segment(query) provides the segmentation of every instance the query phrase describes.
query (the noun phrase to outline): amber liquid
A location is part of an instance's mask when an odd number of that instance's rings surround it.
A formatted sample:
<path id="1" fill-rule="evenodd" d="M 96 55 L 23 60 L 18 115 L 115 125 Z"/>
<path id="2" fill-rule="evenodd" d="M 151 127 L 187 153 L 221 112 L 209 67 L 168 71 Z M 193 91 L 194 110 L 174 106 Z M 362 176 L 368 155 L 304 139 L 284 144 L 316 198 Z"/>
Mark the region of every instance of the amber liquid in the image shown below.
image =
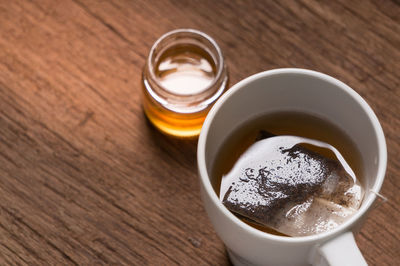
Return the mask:
<path id="1" fill-rule="evenodd" d="M 358 180 L 362 183 L 363 170 L 360 153 L 357 148 L 350 138 L 341 130 L 337 127 L 329 122 L 321 118 L 307 114 L 294 112 L 280 112 L 278 113 L 270 114 L 256 118 L 242 125 L 226 139 L 218 153 L 212 169 L 212 181 L 215 192 L 219 195 L 222 176 L 228 173 L 242 154 L 255 142 L 260 130 L 265 130 L 276 135 L 293 135 L 308 138 L 325 142 L 335 147 L 342 155 L 354 172 Z M 283 235 L 277 231 L 241 218 L 242 221 L 254 227 L 259 230 L 276 235 Z M 328 157 L 328 154 L 322 154 Z"/>
<path id="2" fill-rule="evenodd" d="M 210 55 L 200 48 L 194 45 L 182 45 L 180 46 L 175 46 L 165 51 L 159 59 L 154 71 L 157 81 L 167 92 L 183 98 L 199 95 L 209 88 L 216 77 L 216 67 Z M 186 138 L 195 137 L 199 134 L 205 118 L 211 106 L 195 112 L 175 111 L 169 110 L 153 99 L 149 94 L 145 92 L 143 102 L 145 112 L 147 116 L 154 125 L 162 131 L 170 135 Z"/>
<path id="3" fill-rule="evenodd" d="M 201 130 L 202 125 L 208 112 L 210 108 L 205 109 L 199 112 L 192 114 L 188 114 L 180 115 L 165 109 L 157 103 L 145 92 L 142 102 L 146 115 L 153 125 L 157 128 L 162 132 L 168 135 L 187 139 L 196 138 L 199 134 Z"/>

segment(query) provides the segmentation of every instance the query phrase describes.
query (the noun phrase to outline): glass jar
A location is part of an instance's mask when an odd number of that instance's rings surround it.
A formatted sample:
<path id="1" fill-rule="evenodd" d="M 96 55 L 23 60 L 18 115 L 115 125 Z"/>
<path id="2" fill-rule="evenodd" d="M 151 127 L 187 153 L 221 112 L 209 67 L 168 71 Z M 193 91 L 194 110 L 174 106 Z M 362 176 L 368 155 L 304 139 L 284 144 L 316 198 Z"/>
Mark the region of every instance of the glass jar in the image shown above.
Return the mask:
<path id="1" fill-rule="evenodd" d="M 145 65 L 142 77 L 142 103 L 145 114 L 154 126 L 166 134 L 183 138 L 193 138 L 199 135 L 203 122 L 208 112 L 217 99 L 223 94 L 228 84 L 228 73 L 221 50 L 214 40 L 203 32 L 191 29 L 179 29 L 167 33 L 155 42 L 151 49 Z"/>

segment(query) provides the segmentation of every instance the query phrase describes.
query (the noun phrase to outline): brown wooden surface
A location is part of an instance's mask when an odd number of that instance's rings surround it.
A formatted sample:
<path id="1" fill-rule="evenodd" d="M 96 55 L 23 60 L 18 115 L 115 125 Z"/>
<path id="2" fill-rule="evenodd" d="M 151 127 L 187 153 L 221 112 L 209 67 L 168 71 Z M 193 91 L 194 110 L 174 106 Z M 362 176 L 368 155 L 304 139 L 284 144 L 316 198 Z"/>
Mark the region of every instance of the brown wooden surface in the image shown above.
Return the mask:
<path id="1" fill-rule="evenodd" d="M 395 265 L 400 263 L 399 195 L 400 161 L 400 90 L 399 86 L 400 38 L 400 9 L 398 1 L 242 1 L 235 3 L 228 1 L 86 1 L 82 0 L 66 1 L 45 0 L 21 1 L 0 0 L 0 264 L 144 264 L 225 265 L 229 263 L 224 246 L 214 232 L 202 206 L 196 170 L 196 142 L 171 139 L 157 132 L 146 120 L 141 109 L 140 92 L 141 71 L 151 45 L 162 34 L 172 29 L 189 27 L 204 31 L 214 37 L 223 49 L 230 72 L 231 85 L 256 72 L 281 67 L 298 67 L 312 69 L 329 74 L 348 84 L 364 97 L 376 112 L 387 138 L 389 160 L 387 174 L 382 193 L 390 199 L 372 212 L 357 239 L 360 248 L 370 265 Z"/>

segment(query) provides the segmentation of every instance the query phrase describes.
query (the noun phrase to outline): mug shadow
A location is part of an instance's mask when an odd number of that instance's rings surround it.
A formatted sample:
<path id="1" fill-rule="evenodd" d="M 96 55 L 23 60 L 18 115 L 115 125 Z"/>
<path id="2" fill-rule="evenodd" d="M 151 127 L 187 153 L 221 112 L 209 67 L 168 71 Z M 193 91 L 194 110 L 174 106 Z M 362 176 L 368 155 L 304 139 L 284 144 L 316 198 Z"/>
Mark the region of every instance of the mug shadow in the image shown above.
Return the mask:
<path id="1" fill-rule="evenodd" d="M 191 169 L 191 171 L 196 177 L 197 173 L 197 146 L 198 138 L 188 139 L 182 139 L 167 135 L 160 132 L 150 121 L 143 112 L 144 122 L 144 127 L 147 132 L 146 133 L 150 141 L 152 141 L 157 150 L 159 157 L 170 157 L 165 160 L 173 160 L 177 162 L 180 166 Z M 223 244 L 223 253 L 225 254 L 225 258 L 223 260 L 220 265 L 224 265 L 229 266 L 233 265 L 231 259 L 225 246 Z M 199 191 L 198 182 L 196 182 L 197 178 L 194 178 L 191 182 L 195 182 L 194 186 L 198 188 L 197 191 Z M 203 208 L 204 215 L 206 215 L 205 211 Z M 171 180 L 167 181 L 165 182 L 170 182 Z"/>

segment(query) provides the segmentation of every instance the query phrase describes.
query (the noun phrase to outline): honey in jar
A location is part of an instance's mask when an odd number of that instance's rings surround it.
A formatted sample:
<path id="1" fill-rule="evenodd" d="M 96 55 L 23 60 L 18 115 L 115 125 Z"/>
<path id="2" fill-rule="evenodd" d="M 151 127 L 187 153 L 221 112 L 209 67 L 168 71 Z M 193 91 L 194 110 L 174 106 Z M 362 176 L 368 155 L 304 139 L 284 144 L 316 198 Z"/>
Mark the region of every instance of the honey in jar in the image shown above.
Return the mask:
<path id="1" fill-rule="evenodd" d="M 188 29 L 171 31 L 162 36 L 152 47 L 143 72 L 143 97 L 142 101 L 144 112 L 153 125 L 164 133 L 181 138 L 193 138 L 199 135 L 204 120 L 211 107 L 226 89 L 228 81 L 228 75 L 220 48 L 211 37 L 199 31 Z"/>

